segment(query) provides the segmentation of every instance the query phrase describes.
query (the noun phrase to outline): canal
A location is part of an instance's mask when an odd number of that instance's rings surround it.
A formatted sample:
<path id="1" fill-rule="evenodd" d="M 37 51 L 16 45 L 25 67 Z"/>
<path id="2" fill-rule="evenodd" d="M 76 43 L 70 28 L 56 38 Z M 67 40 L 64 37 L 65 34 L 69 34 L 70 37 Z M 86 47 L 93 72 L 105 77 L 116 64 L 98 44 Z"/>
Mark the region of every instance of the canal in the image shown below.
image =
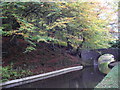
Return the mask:
<path id="1" fill-rule="evenodd" d="M 18 86 L 14 87 L 15 88 L 93 88 L 103 79 L 105 75 L 99 72 L 98 68 L 96 67 L 97 68 L 93 67 L 86 67 L 82 70 L 76 71 L 65 74 L 50 78 L 34 82 Z"/>

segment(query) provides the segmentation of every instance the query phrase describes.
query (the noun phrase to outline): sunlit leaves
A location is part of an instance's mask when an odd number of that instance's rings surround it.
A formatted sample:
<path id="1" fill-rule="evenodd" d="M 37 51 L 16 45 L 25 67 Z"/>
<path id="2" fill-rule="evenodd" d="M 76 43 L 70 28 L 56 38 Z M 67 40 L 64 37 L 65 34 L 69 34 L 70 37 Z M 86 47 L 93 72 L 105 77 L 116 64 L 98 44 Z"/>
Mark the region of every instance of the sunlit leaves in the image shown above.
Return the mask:
<path id="1" fill-rule="evenodd" d="M 35 47 L 30 46 L 28 47 L 27 47 L 25 52 L 24 53 L 30 52 L 37 49 L 33 48 Z"/>
<path id="2" fill-rule="evenodd" d="M 35 47 L 34 43 L 37 42 L 55 43 L 58 44 L 67 46 L 67 42 L 68 40 L 70 41 L 72 46 L 76 47 L 80 45 L 80 44 L 84 44 L 80 48 L 105 48 L 109 46 L 107 42 L 111 41 L 111 36 L 108 31 L 107 25 L 109 24 L 108 21 L 101 18 L 100 19 L 100 15 L 103 13 L 102 9 L 106 8 L 99 5 L 101 5 L 100 3 L 92 2 L 86 2 L 82 3 L 78 2 L 70 3 L 72 2 L 62 2 L 50 3 L 46 2 L 26 3 L 14 2 L 12 3 L 5 3 L 7 4 L 2 6 L 4 6 L 3 10 L 4 10 L 3 14 L 5 18 L 7 17 L 6 12 L 10 12 L 10 14 L 14 16 L 18 23 L 20 24 L 20 28 L 19 28 L 16 30 L 12 30 L 8 33 L 14 34 L 12 33 L 19 35 L 21 34 L 23 36 L 25 40 L 29 42 L 31 46 Z M 3 27 L 9 27 L 10 29 L 10 25 L 8 25 L 4 24 Z"/>

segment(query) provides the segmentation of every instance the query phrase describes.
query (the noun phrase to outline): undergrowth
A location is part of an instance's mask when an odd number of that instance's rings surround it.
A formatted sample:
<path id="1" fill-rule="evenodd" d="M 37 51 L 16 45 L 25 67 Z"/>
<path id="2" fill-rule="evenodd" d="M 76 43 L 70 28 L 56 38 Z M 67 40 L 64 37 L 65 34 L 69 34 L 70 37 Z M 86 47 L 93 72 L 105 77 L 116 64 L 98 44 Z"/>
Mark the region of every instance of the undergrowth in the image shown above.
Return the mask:
<path id="1" fill-rule="evenodd" d="M 5 82 L 11 80 L 18 79 L 29 75 L 33 75 L 31 74 L 33 73 L 28 70 L 19 70 L 13 69 L 13 65 L 12 64 L 10 65 L 5 67 L 1 67 L 0 70 L 1 71 L 3 72 L 0 72 L 0 74 L 2 77 L 0 82 Z"/>

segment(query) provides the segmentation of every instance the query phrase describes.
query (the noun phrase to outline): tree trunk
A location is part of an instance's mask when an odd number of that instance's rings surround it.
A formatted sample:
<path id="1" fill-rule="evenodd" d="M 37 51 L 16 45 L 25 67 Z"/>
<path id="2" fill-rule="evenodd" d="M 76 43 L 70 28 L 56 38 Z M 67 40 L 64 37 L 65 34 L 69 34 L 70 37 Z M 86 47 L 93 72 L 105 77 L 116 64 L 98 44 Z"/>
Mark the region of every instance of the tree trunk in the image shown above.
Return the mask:
<path id="1" fill-rule="evenodd" d="M 14 46 L 18 46 L 19 44 L 18 39 L 17 41 L 17 36 L 16 35 L 12 35 L 12 38 L 10 40 L 10 44 Z"/>
<path id="2" fill-rule="evenodd" d="M 83 36 L 83 40 L 81 44 L 77 47 L 76 51 L 77 55 L 81 58 L 81 54 L 84 41 L 85 43 L 85 38 Z"/>

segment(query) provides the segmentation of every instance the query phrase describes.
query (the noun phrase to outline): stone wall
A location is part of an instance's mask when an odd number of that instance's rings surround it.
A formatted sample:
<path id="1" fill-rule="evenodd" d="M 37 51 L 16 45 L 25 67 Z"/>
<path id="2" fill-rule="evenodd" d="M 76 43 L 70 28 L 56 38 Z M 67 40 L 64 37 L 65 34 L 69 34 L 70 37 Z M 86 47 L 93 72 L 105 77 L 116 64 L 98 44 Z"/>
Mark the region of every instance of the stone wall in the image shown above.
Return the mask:
<path id="1" fill-rule="evenodd" d="M 104 54 L 113 54 L 116 60 L 119 61 L 120 61 L 120 49 L 110 48 L 108 49 L 102 49 L 88 50 L 82 50 L 81 55 L 82 62 L 86 63 L 86 65 L 97 65 L 97 61 L 100 56 Z"/>

